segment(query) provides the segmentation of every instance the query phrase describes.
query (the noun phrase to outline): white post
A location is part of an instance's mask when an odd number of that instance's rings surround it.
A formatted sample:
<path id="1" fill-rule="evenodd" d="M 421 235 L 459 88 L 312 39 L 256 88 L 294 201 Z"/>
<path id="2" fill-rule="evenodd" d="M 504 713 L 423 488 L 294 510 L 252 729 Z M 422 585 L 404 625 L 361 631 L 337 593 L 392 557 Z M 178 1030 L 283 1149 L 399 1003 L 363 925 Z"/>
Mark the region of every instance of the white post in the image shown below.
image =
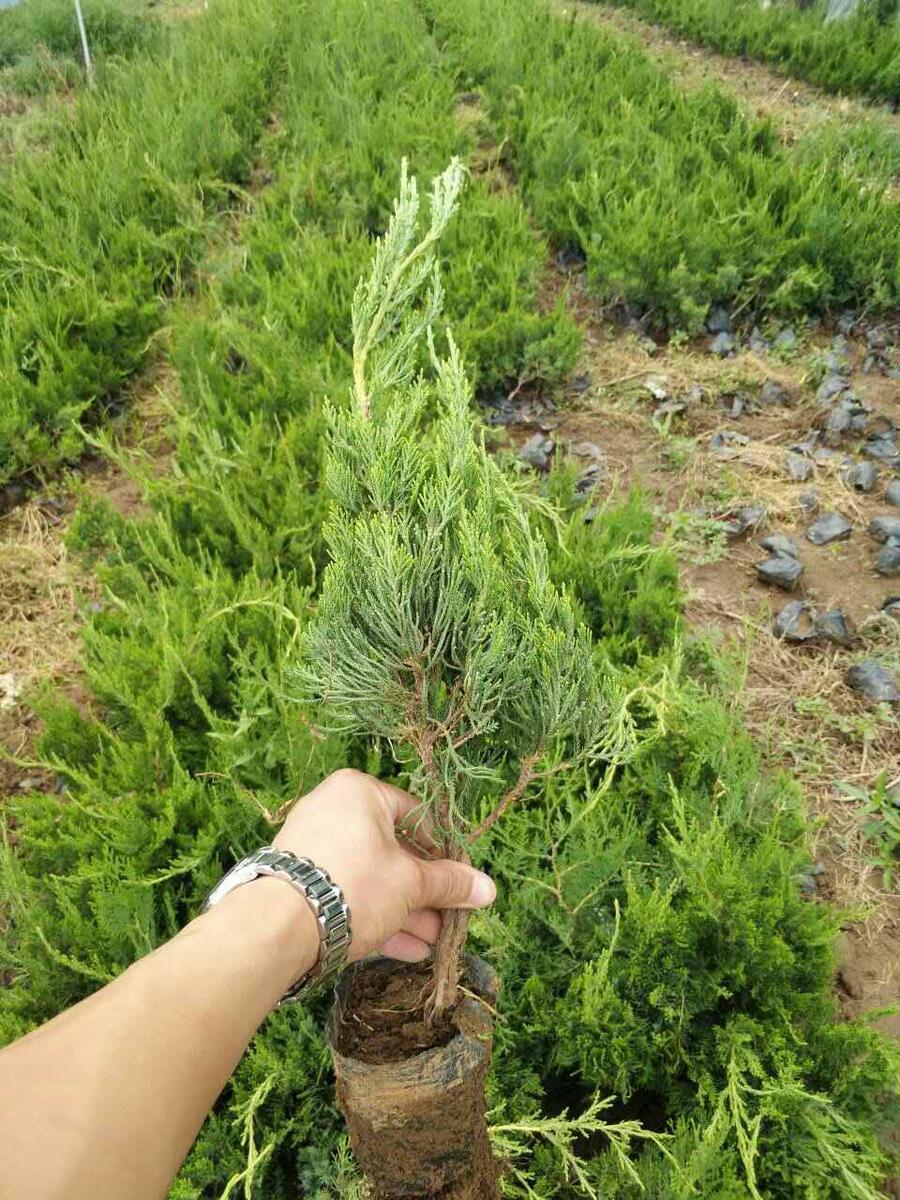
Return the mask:
<path id="1" fill-rule="evenodd" d="M 87 81 L 90 86 L 93 82 L 93 70 L 84 21 L 81 7 L 80 0 L 74 0 L 75 7 L 83 53 L 86 77 Z"/>

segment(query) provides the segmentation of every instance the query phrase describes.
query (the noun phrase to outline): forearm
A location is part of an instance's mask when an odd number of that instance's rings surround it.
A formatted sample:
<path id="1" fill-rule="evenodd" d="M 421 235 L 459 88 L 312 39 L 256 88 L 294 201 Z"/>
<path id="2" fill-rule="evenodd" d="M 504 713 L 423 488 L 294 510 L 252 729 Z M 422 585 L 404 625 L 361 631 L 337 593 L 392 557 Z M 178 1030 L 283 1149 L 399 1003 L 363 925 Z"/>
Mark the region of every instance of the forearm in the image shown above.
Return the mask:
<path id="1" fill-rule="evenodd" d="M 279 878 L 257 878 L 229 894 L 175 938 L 130 968 L 121 978 L 0 1053 L 0 1200 L 160 1200 L 166 1193 L 201 1124 L 260 1023 L 288 988 L 313 967 L 320 954 L 319 926 L 301 892 Z M 483 907 L 496 893 L 490 879 L 462 863 L 435 859 L 428 827 L 418 821 L 413 830 L 422 854 L 397 841 L 396 827 L 419 811 L 418 801 L 395 788 L 350 770 L 335 773 L 294 807 L 273 845 L 310 859 L 340 885 L 353 919 L 349 962 L 379 950 L 413 963 L 426 959 L 442 927 L 438 909 Z"/>
<path id="2" fill-rule="evenodd" d="M 314 963 L 319 948 L 316 926 L 308 906 L 292 888 L 279 880 L 259 880 L 239 890 L 107 987 L 0 1054 L 0 1143 L 3 1147 L 0 1195 L 1 1200 L 81 1200 L 129 1197 L 138 1200 L 163 1197 L 205 1117 L 261 1022 L 290 984 Z"/>

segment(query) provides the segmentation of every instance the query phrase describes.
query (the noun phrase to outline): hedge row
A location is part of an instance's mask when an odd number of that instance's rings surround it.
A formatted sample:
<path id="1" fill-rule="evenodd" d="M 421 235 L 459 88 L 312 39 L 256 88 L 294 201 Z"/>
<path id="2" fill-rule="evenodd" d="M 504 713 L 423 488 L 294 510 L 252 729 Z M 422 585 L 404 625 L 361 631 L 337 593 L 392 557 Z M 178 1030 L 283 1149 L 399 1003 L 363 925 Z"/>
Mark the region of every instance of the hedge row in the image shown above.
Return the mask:
<path id="1" fill-rule="evenodd" d="M 641 305 L 661 323 L 696 330 L 712 302 L 729 302 L 750 317 L 770 311 L 794 315 L 850 303 L 874 311 L 896 308 L 900 294 L 900 207 L 882 185 L 897 162 L 897 147 L 869 138 L 819 140 L 813 152 L 792 154 L 781 147 L 771 127 L 745 119 L 735 104 L 715 90 L 686 96 L 638 46 L 583 22 L 572 25 L 549 14 L 545 1 L 466 0 L 450 9 L 422 1 L 433 30 L 429 53 L 439 95 L 421 98 L 427 112 L 442 103 L 441 132 L 401 144 L 415 159 L 462 136 L 447 107 L 447 93 L 466 80 L 485 91 L 497 137 L 537 223 L 560 245 L 581 250 L 598 297 Z M 172 30 L 163 50 L 107 71 L 95 95 L 83 96 L 48 148 L 0 177 L 0 247 L 3 251 L 4 334 L 0 344 L 0 485 L 26 472 L 39 476 L 82 452 L 82 426 L 101 420 L 145 361 L 172 299 L 193 288 L 198 257 L 247 183 L 276 78 L 298 75 L 279 36 L 287 18 L 280 0 L 253 0 L 250 7 L 227 1 Z M 483 389 L 531 373 L 554 373 L 571 348 L 517 316 L 517 332 L 488 320 L 476 285 L 467 296 L 471 334 L 504 349 L 481 356 Z M 353 196 L 349 214 L 370 223 L 392 184 L 386 156 L 398 143 L 371 130 L 369 140 L 343 139 L 375 172 L 345 163 L 331 168 Z M 343 94 L 338 116 L 294 139 L 297 154 L 326 143 L 365 112 L 365 88 L 381 89 L 382 81 L 348 75 L 337 82 Z M 308 185 L 320 193 L 332 180 L 319 174 Z M 369 195 L 356 185 L 375 176 Z M 470 275 L 482 269 L 473 250 Z"/>
<path id="2" fill-rule="evenodd" d="M 16 159 L 0 176 L 0 308 L 3 324 L 0 346 L 0 485 L 27 470 L 39 472 L 81 454 L 79 423 L 95 420 L 147 357 L 149 342 L 162 324 L 166 297 L 179 292 L 190 279 L 214 219 L 245 183 L 268 112 L 269 95 L 280 66 L 280 14 L 277 2 L 224 0 L 212 13 L 177 27 L 167 52 L 109 68 L 104 85 L 78 99 L 70 121 L 60 124 L 47 151 Z"/>
<path id="3" fill-rule="evenodd" d="M 858 94 L 894 105 L 900 104 L 900 25 L 894 0 L 864 0 L 856 17 L 825 24 L 823 2 L 802 8 L 791 3 L 777 3 L 764 7 L 756 0 L 610 0 L 615 5 L 636 11 L 639 15 L 662 24 L 685 37 L 714 47 L 727 54 L 745 56 L 771 64 L 777 69 L 843 94 Z"/>
<path id="4" fill-rule="evenodd" d="M 847 305 L 887 311 L 900 305 L 900 202 L 846 174 L 837 160 L 793 154 L 782 146 L 770 124 L 748 119 L 735 102 L 714 88 L 687 93 L 635 43 L 585 21 L 567 23 L 551 13 L 545 0 L 460 0 L 451 7 L 424 0 L 439 41 L 456 60 L 467 86 L 484 91 L 498 139 L 536 221 L 560 245 L 578 250 L 586 259 L 588 278 L 600 299 L 638 303 L 659 322 L 697 331 L 712 302 L 727 302 L 749 318 L 769 311 L 786 315 Z"/>

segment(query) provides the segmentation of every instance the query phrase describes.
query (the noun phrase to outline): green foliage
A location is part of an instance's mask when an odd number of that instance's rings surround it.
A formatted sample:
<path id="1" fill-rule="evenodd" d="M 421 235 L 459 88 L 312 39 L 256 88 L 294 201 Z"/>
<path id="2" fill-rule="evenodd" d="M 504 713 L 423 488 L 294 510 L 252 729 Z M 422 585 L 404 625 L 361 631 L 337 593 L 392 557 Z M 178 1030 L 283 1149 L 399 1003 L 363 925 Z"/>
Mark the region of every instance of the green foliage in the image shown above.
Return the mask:
<path id="1" fill-rule="evenodd" d="M 566 1110 L 552 1117 L 525 1118 L 507 1124 L 493 1123 L 490 1127 L 492 1141 L 499 1156 L 507 1165 L 507 1172 L 500 1185 L 504 1195 L 540 1196 L 534 1185 L 543 1186 L 545 1181 L 541 1160 L 540 1146 L 544 1142 L 551 1148 L 551 1159 L 557 1160 L 560 1180 L 572 1185 L 591 1200 L 601 1200 L 602 1193 L 596 1190 L 590 1178 L 596 1174 L 586 1160 L 578 1154 L 576 1146 L 579 1141 L 600 1136 L 610 1143 L 608 1158 L 624 1178 L 640 1184 L 640 1177 L 631 1156 L 632 1144 L 646 1141 L 665 1150 L 666 1138 L 647 1130 L 636 1120 L 610 1121 L 603 1115 L 615 1101 L 610 1098 L 595 1097 L 584 1111 L 576 1117 L 570 1117 Z M 523 1164 L 522 1159 L 530 1160 L 530 1166 Z"/>
<path id="2" fill-rule="evenodd" d="M 404 168 L 394 214 L 353 299 L 353 398 L 349 410 L 330 407 L 327 482 L 334 506 L 325 535 L 330 556 L 316 613 L 305 635 L 301 676 L 305 692 L 321 707 L 324 721 L 355 736 L 378 738 L 399 760 L 446 841 L 456 841 L 477 814 L 477 799 L 492 790 L 498 798 L 510 774 L 519 792 L 531 783 L 537 765 L 575 759 L 590 750 L 601 729 L 603 707 L 589 639 L 568 598 L 550 581 L 546 545 L 533 530 L 522 502 L 473 429 L 471 388 L 450 334 L 448 358 L 435 357 L 431 329 L 441 315 L 443 296 L 435 249 L 454 211 L 462 179 L 456 160 L 432 185 L 430 226 L 419 237 L 417 187 Z M 432 348 L 433 379 L 416 373 L 417 356 L 426 337 Z"/>
<path id="3" fill-rule="evenodd" d="M 80 65 L 82 50 L 74 5 L 64 0 L 29 0 L 0 13 L 0 67 L 18 64 L 43 52 L 51 56 L 57 69 L 63 69 L 66 61 Z M 85 0 L 82 7 L 92 57 L 99 64 L 111 56 L 128 57 L 150 49 L 162 41 L 161 26 L 145 5 L 134 0 L 128 3 L 113 3 L 109 0 Z M 18 72 L 14 80 L 19 84 L 22 77 Z"/>
<path id="4" fill-rule="evenodd" d="M 0 179 L 0 221 L 4 326 L 0 349 L 0 483 L 27 469 L 39 471 L 80 453 L 79 421 L 93 418 L 146 358 L 149 339 L 163 318 L 163 294 L 180 288 L 204 242 L 210 214 L 229 201 L 233 187 L 246 180 L 253 148 L 263 126 L 278 49 L 278 7 L 257 1 L 254 7 L 232 4 L 178 27 L 169 55 L 109 70 L 105 86 L 79 98 L 69 123 L 61 126 L 49 151 L 20 162 Z"/>
<path id="5" fill-rule="evenodd" d="M 885 890 L 889 891 L 893 889 L 900 863 L 900 790 L 888 787 L 888 781 L 883 775 L 876 783 L 871 792 L 848 784 L 841 785 L 841 791 L 851 798 L 862 802 L 862 834 L 870 845 L 873 865 L 881 870 Z"/>
<path id="6" fill-rule="evenodd" d="M 566 526 L 554 556 L 554 576 L 571 591 L 582 614 L 596 634 L 605 654 L 618 666 L 638 664 L 643 657 L 656 655 L 679 632 L 680 595 L 676 565 L 669 554 L 649 546 L 654 521 L 643 497 L 634 491 L 620 505 L 609 505 L 600 510 L 590 523 L 574 520 Z"/>
<path id="7" fill-rule="evenodd" d="M 796 793 L 787 781 L 762 779 L 755 751 L 720 701 L 671 661 L 668 649 L 653 672 L 645 659 L 631 700 L 639 748 L 610 787 L 602 777 L 548 782 L 542 803 L 509 813 L 482 857 L 503 883 L 499 913 L 476 922 L 476 936 L 503 973 L 497 1071 L 499 1092 L 527 1086 L 528 1063 L 556 1098 L 616 1094 L 625 1103 L 618 1112 L 674 1134 L 674 1141 L 640 1156 L 636 1168 L 650 1196 L 875 1197 L 882 1163 L 876 1132 L 897 1118 L 897 1055 L 869 1029 L 835 1024 L 831 1000 L 833 916 L 802 898 L 793 879 L 801 870 L 805 852 Z M 640 1195 L 603 1152 L 588 1165 L 597 1194 Z M 884 1088 L 893 1098 L 877 1116 L 870 1104 Z"/>
<path id="8" fill-rule="evenodd" d="M 454 67 L 443 60 L 420 15 L 400 0 L 380 6 L 377 22 L 370 7 L 342 5 L 330 10 L 317 1 L 282 13 L 278 0 L 256 0 L 256 7 L 232 6 L 179 28 L 169 57 L 115 73 L 98 95 L 81 98 L 70 130 L 64 127 L 54 148 L 1 184 L 0 240 L 10 251 L 5 271 L 6 329 L 0 348 L 0 482 L 28 468 L 39 472 L 81 452 L 80 422 L 96 422 L 127 380 L 145 361 L 153 334 L 166 314 L 164 298 L 193 286 L 197 259 L 223 210 L 246 181 L 269 108 L 280 105 L 267 145 L 285 168 L 261 200 L 261 213 L 247 246 L 248 275 L 226 268 L 221 304 L 236 321 L 220 322 L 214 352 L 207 333 L 200 370 L 222 410 L 243 396 L 228 442 L 237 448 L 261 435 L 252 395 L 267 392 L 265 434 L 294 402 L 294 357 L 282 343 L 301 326 L 317 360 L 339 356 L 354 281 L 366 260 L 368 238 L 384 228 L 397 161 L 412 151 L 417 168 L 432 171 L 469 145 L 469 136 L 452 117 L 456 83 Z M 572 367 L 580 339 L 573 322 L 560 310 L 539 316 L 534 304 L 544 252 L 517 197 L 493 195 L 480 183 L 472 188 L 471 210 L 445 249 L 460 343 L 481 389 L 511 388 L 522 378 L 551 385 Z M 221 524 L 211 497 L 195 535 Z M 301 377 L 319 387 L 323 380 L 314 366 Z M 292 363 L 276 390 L 272 374 Z M 213 380 L 210 353 L 223 353 Z M 296 317 L 288 293 L 300 288 Z M 229 370 L 248 375 L 230 382 Z"/>
<path id="9" fill-rule="evenodd" d="M 748 120 L 734 101 L 713 88 L 688 94 L 632 40 L 602 30 L 590 22 L 564 22 L 540 0 L 463 0 L 454 6 L 429 5 L 438 37 L 456 58 L 469 85 L 482 90 L 507 159 L 538 222 L 561 246 L 578 246 L 587 258 L 588 279 L 602 300 L 627 300 L 642 306 L 661 321 L 696 332 L 713 301 L 733 303 L 748 315 L 767 309 L 788 315 L 850 302 L 889 310 L 900 299 L 900 225 L 897 200 L 845 173 L 831 156 L 824 162 L 785 150 L 768 124 Z"/>
<path id="10" fill-rule="evenodd" d="M 727 54 L 758 59 L 799 77 L 840 92 L 857 93 L 896 105 L 900 100 L 900 42 L 896 6 L 890 2 L 882 7 L 869 0 L 853 18 L 828 24 L 823 21 L 823 4 L 801 8 L 790 3 L 776 3 L 763 8 L 757 0 L 630 0 L 612 0 L 617 4 L 674 30 L 681 35 L 712 46 Z"/>
<path id="11" fill-rule="evenodd" d="M 13 1038 L 81 997 L 184 924 L 213 880 L 246 850 L 268 838 L 280 808 L 334 767 L 350 764 L 408 783 L 391 759 L 340 733 L 313 730 L 320 714 L 296 703 L 288 673 L 315 605 L 323 561 L 322 396 L 341 401 L 351 381 L 350 315 L 353 286 L 387 223 L 399 159 L 408 151 L 418 172 L 431 172 L 470 144 L 451 114 L 459 77 L 420 12 L 409 0 L 314 0 L 278 18 L 279 118 L 264 139 L 270 185 L 248 201 L 244 227 L 206 254 L 191 311 L 168 309 L 180 396 L 172 421 L 173 469 L 161 479 L 146 469 L 150 517 L 126 519 L 97 503 L 83 508 L 72 539 L 101 563 L 102 610 L 87 617 L 83 703 L 46 698 L 43 757 L 58 774 L 63 796 L 17 795 L 6 803 L 15 842 L 0 855 L 0 903 L 12 918 L 0 932 L 0 959 L 11 968 L 10 986 L 0 989 L 0 1041 Z M 475 849 L 501 885 L 497 906 L 474 923 L 476 945 L 496 962 L 503 980 L 490 1099 L 495 1126 L 519 1126 L 517 1167 L 530 1177 L 516 1194 L 566 1200 L 587 1195 L 571 1156 L 597 1194 L 672 1200 L 752 1200 L 751 1179 L 765 1200 L 858 1200 L 881 1163 L 876 1134 L 893 1119 L 900 1068 L 895 1047 L 864 1025 L 836 1023 L 830 998 L 832 915 L 799 895 L 795 878 L 809 862 L 797 792 L 786 780 L 769 780 L 717 683 L 718 663 L 684 651 L 674 564 L 652 541 L 652 520 L 638 496 L 585 522 L 582 507 L 563 520 L 537 501 L 530 519 L 548 543 L 548 579 L 591 627 L 596 664 L 622 698 L 613 712 L 634 750 L 615 770 L 603 760 L 534 790 Z M 171 1194 L 179 1200 L 248 1195 L 350 1200 L 359 1194 L 332 1099 L 322 999 L 310 1008 L 271 1014 L 205 1126 Z M 495 360 L 509 353 L 502 386 L 516 383 L 538 346 L 572 329 L 553 313 L 534 326 L 542 251 L 515 196 L 495 195 L 476 179 L 442 249 L 448 313 L 473 376 L 488 387 Z M 634 1130 L 636 1123 L 662 1140 L 631 1139 L 628 1168 L 605 1137 L 601 1124 Z M 560 473 L 547 491 L 567 504 L 572 480 Z M 244 6 L 241 39 L 252 43 L 258 18 Z M 616 1106 L 590 1116 L 595 1097 L 616 1094 Z M 214 29 L 203 26 L 206 47 L 222 51 Z M 203 94 L 192 119 L 205 138 Z"/>
<path id="12" fill-rule="evenodd" d="M 786 781 L 763 778 L 755 751 L 722 699 L 687 674 L 678 651 L 678 593 L 658 588 L 665 557 L 649 545 L 650 521 L 637 498 L 587 527 L 576 511 L 550 559 L 551 575 L 561 584 L 577 543 L 589 557 L 590 569 L 571 585 L 582 612 L 591 612 L 598 653 L 620 681 L 637 752 L 613 777 L 601 766 L 553 779 L 499 822 L 477 853 L 501 884 L 496 910 L 474 922 L 476 946 L 495 961 L 503 980 L 491 1098 L 497 1133 L 520 1146 L 511 1195 L 570 1198 L 592 1194 L 577 1180 L 571 1155 L 596 1195 L 643 1195 L 598 1125 L 594 1136 L 570 1141 L 559 1110 L 584 1123 L 595 1095 L 620 1097 L 599 1119 L 615 1127 L 672 1133 L 656 1150 L 633 1139 L 627 1159 L 650 1195 L 750 1200 L 744 1132 L 758 1192 L 767 1199 L 875 1197 L 848 1184 L 842 1167 L 866 1180 L 880 1167 L 876 1130 L 890 1119 L 898 1053 L 867 1027 L 835 1024 L 830 999 L 832 916 L 800 895 L 794 880 L 807 856 L 796 792 Z M 270 833 L 267 817 L 332 767 L 348 762 L 371 769 L 379 765 L 339 735 L 312 736 L 313 712 L 298 714 L 284 666 L 296 657 L 309 600 L 302 588 L 221 567 L 214 556 L 164 551 L 159 519 L 132 528 L 94 512 L 83 528 L 113 554 L 103 576 L 110 598 L 86 635 L 90 713 L 50 704 L 44 755 L 67 782 L 67 800 L 36 794 L 11 800 L 18 846 L 2 863 L 2 893 L 13 915 L 2 952 L 15 971 L 12 986 L 0 993 L 0 1030 L 7 1039 L 77 999 L 183 923 L 221 869 Z M 257 1037 L 171 1193 L 181 1198 L 241 1191 L 250 1172 L 250 1195 L 351 1195 L 352 1177 L 339 1165 L 339 1122 L 331 1104 L 321 1009 L 275 1013 Z M 606 612 L 596 598 L 654 592 L 660 612 L 652 650 L 639 609 Z"/>

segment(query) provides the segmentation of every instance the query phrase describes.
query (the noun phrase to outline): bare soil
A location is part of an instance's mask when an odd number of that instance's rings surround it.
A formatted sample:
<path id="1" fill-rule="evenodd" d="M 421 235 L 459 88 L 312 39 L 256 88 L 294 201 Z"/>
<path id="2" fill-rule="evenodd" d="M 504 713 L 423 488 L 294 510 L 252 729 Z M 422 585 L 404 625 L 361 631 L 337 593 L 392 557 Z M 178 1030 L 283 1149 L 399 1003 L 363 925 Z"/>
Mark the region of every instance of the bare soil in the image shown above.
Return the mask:
<path id="1" fill-rule="evenodd" d="M 424 1004 L 433 986 L 433 970 L 430 963 L 412 965 L 399 973 L 393 963 L 385 963 L 383 970 L 372 969 L 355 977 L 346 1002 L 346 1019 L 341 1028 L 337 1048 L 340 1053 L 366 1063 L 398 1062 L 429 1049 L 446 1045 L 458 1032 L 451 1012 L 430 1026 L 425 1019 Z"/>

